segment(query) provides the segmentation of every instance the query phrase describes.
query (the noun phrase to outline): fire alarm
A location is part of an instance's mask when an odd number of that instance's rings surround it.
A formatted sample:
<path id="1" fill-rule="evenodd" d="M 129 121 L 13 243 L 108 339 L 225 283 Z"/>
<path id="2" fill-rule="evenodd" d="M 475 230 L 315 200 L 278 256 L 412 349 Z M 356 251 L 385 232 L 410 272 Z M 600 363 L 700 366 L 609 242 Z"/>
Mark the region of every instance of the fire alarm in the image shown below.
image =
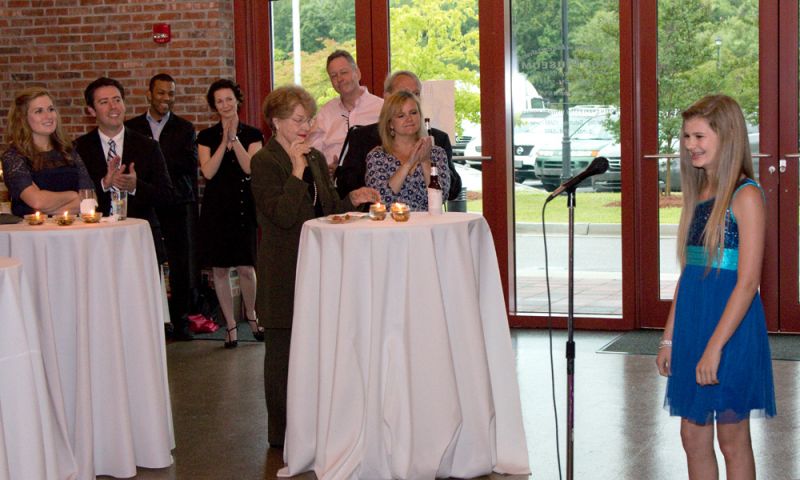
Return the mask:
<path id="1" fill-rule="evenodd" d="M 162 23 L 158 24 L 153 24 L 153 39 L 155 43 L 166 43 L 170 42 L 171 38 L 171 32 L 170 25 L 166 23 Z"/>

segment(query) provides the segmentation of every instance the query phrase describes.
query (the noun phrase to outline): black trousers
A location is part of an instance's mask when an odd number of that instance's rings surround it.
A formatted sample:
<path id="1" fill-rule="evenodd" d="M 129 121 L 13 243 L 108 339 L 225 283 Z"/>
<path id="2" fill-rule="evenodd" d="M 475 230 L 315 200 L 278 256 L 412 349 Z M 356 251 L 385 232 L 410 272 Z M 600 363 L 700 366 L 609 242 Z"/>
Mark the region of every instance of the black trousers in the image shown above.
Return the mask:
<path id="1" fill-rule="evenodd" d="M 264 384 L 268 421 L 268 444 L 273 447 L 283 447 L 286 428 L 286 414 L 289 354 L 292 329 L 268 329 L 265 332 Z"/>
<path id="2" fill-rule="evenodd" d="M 193 202 L 178 204 L 160 209 L 158 213 L 167 253 L 167 259 L 169 266 L 169 278 L 171 293 L 169 301 L 169 308 L 171 321 L 176 329 L 183 328 L 186 324 L 186 315 L 190 313 L 192 293 L 199 286 L 199 270 L 196 251 L 197 233 L 197 204 Z"/>

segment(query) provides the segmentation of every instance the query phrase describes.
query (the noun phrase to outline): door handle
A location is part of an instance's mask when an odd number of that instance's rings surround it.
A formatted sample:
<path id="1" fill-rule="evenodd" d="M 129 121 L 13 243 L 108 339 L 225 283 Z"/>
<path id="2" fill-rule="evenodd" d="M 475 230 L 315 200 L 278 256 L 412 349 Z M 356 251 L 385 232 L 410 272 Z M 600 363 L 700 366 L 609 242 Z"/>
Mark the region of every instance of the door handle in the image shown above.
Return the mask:
<path id="1" fill-rule="evenodd" d="M 454 156 L 452 157 L 453 161 L 489 161 L 493 160 L 493 156 Z"/>
<path id="2" fill-rule="evenodd" d="M 790 153 L 783 156 L 785 157 L 779 160 L 779 169 L 780 173 L 785 173 L 787 165 L 787 160 L 785 159 L 796 159 L 800 158 L 800 153 Z"/>
<path id="3" fill-rule="evenodd" d="M 644 155 L 645 160 L 646 159 L 667 159 L 680 158 L 680 154 L 678 153 L 660 153 L 656 154 L 652 154 Z"/>

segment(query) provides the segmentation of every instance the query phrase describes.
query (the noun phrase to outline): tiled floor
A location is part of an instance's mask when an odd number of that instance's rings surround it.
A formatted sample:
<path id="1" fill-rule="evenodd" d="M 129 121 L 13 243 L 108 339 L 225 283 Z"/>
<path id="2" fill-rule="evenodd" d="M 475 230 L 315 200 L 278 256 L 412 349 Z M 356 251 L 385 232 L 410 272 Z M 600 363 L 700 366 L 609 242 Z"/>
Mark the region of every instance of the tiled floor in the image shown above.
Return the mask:
<path id="1" fill-rule="evenodd" d="M 174 452 L 175 466 L 161 470 L 141 469 L 137 478 L 149 480 L 177 479 L 182 480 L 273 479 L 282 463 L 280 451 L 266 449 L 266 420 L 263 396 L 263 343 L 244 343 L 236 350 L 223 350 L 221 342 L 196 341 L 170 344 L 167 348 L 177 447 Z M 654 357 L 600 353 L 595 353 L 617 335 L 610 332 L 576 332 L 575 478 L 595 480 L 680 480 L 688 478 L 678 432 L 679 421 L 671 417 L 661 408 L 665 381 L 655 373 Z M 532 478 L 545 480 L 558 479 L 547 331 L 515 331 L 513 335 Z M 798 389 L 800 362 L 775 361 L 774 366 L 779 417 L 771 420 L 756 419 L 751 423 L 759 480 L 800 479 L 800 393 Z M 565 332 L 554 333 L 553 354 L 562 464 L 565 458 Z M 313 473 L 295 478 L 314 479 Z M 514 478 L 494 476 L 485 478 Z"/>

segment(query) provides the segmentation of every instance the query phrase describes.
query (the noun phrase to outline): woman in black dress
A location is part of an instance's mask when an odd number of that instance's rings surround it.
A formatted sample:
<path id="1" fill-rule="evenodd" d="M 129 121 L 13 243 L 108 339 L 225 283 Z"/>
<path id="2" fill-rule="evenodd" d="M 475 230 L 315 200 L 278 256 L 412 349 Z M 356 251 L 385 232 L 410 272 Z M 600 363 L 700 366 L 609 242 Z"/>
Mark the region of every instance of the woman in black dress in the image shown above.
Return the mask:
<path id="1" fill-rule="evenodd" d="M 201 171 L 206 180 L 199 223 L 200 244 L 203 265 L 212 267 L 215 289 L 227 326 L 225 348 L 235 348 L 238 344 L 236 323 L 233 313 L 233 298 L 229 281 L 230 268 L 236 268 L 245 305 L 247 320 L 256 339 L 263 342 L 265 332 L 258 322 L 255 311 L 256 281 L 255 265 L 256 259 L 257 226 L 250 184 L 250 159 L 263 145 L 263 136 L 258 129 L 239 122 L 238 112 L 243 96 L 238 84 L 230 80 L 222 79 L 213 83 L 208 90 L 207 101 L 211 109 L 219 115 L 220 122 L 198 134 L 198 153 Z"/>
<path id="2" fill-rule="evenodd" d="M 13 213 L 20 216 L 38 211 L 48 214 L 59 214 L 65 211 L 77 213 L 79 209 L 79 190 L 95 188 L 85 166 L 70 142 L 61 130 L 60 119 L 52 97 L 46 89 L 34 87 L 18 92 L 9 111 L 5 142 L 9 146 L 2 156 L 4 179 L 11 197 Z"/>

